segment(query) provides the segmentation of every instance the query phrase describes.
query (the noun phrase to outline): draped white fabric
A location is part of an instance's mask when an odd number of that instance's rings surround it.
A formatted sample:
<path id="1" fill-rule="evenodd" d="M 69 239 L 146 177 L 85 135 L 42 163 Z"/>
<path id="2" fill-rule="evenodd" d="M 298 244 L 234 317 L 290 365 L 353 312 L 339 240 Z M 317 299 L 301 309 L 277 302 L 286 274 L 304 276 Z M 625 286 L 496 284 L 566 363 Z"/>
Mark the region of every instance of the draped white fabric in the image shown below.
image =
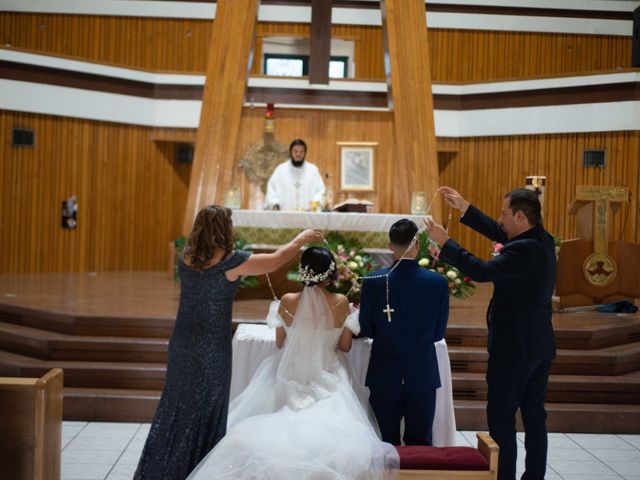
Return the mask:
<path id="1" fill-rule="evenodd" d="M 227 435 L 200 464 L 189 478 L 193 480 L 216 479 L 271 479 L 276 480 L 385 478 L 387 470 L 398 467 L 399 460 L 394 448 L 380 440 L 371 413 L 358 385 L 353 383 L 346 358 L 336 347 L 342 328 L 334 328 L 332 315 L 323 293 L 315 287 L 305 287 L 283 348 L 263 361 L 247 387 L 230 405 Z"/>
<path id="2" fill-rule="evenodd" d="M 263 360 L 276 351 L 274 330 L 262 324 L 240 324 L 237 329 L 233 341 L 233 367 L 231 385 L 231 399 L 235 398 L 247 385 Z M 442 386 L 436 392 L 436 409 L 433 427 L 433 438 L 434 446 L 456 446 L 455 439 L 456 426 L 452 390 L 451 370 L 446 341 L 442 340 L 435 343 L 438 365 Z M 364 385 L 371 347 L 371 339 L 354 339 L 352 349 L 346 356 L 355 384 Z"/>
<path id="3" fill-rule="evenodd" d="M 310 228 L 320 230 L 341 231 L 387 232 L 392 224 L 401 219 L 408 218 L 412 220 L 418 225 L 422 225 L 424 216 L 404 214 L 392 214 L 319 212 L 270 211 L 254 210 L 235 210 L 233 214 L 234 227 L 281 228 L 288 228 L 303 229 Z"/>

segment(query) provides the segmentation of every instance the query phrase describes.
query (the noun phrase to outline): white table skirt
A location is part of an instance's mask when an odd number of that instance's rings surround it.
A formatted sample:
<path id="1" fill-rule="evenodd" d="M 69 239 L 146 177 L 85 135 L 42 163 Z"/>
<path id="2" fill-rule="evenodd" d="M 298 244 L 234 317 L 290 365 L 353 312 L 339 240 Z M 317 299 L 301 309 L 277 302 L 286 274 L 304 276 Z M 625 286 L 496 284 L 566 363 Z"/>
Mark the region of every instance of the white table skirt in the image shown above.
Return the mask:
<path id="1" fill-rule="evenodd" d="M 248 384 L 261 362 L 277 350 L 275 343 L 275 330 L 263 324 L 239 324 L 233 339 L 233 361 L 231 385 L 231 399 L 235 398 Z M 433 426 L 433 438 L 434 446 L 455 446 L 455 433 L 456 429 L 451 382 L 451 371 L 446 341 L 442 340 L 435 344 L 442 387 L 436 391 L 436 408 Z M 355 339 L 351 349 L 347 356 L 356 380 L 364 385 L 365 378 L 368 365 L 372 341 L 368 339 Z"/>
<path id="2" fill-rule="evenodd" d="M 375 232 L 387 232 L 393 223 L 403 218 L 409 218 L 421 227 L 424 216 L 405 214 L 390 214 L 327 212 L 262 211 L 258 210 L 234 210 L 233 215 L 233 221 L 234 227 L 288 228 L 305 229 L 309 228 L 328 231 L 352 231 Z"/>

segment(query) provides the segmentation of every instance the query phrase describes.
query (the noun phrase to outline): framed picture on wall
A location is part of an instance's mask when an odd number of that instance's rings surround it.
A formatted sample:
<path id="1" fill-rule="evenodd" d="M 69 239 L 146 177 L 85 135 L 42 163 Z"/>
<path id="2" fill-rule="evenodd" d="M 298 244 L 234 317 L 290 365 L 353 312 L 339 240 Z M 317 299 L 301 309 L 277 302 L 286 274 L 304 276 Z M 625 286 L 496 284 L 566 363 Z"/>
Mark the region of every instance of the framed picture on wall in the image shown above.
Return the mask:
<path id="1" fill-rule="evenodd" d="M 338 142 L 340 153 L 340 165 L 341 179 L 340 188 L 344 191 L 374 191 L 374 166 L 377 142 Z"/>

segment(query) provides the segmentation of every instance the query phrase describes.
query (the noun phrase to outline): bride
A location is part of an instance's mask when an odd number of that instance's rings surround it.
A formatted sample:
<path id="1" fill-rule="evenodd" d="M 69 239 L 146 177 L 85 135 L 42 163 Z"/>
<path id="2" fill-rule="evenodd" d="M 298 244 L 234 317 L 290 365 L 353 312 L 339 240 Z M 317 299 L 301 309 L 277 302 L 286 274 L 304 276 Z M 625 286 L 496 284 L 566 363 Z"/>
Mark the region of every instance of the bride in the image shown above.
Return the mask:
<path id="1" fill-rule="evenodd" d="M 377 426 L 359 385 L 354 384 L 344 353 L 350 351 L 353 334 L 359 333 L 357 313 L 351 314 L 346 296 L 328 293 L 325 287 L 337 274 L 336 264 L 330 251 L 320 247 L 310 247 L 300 256 L 299 279 L 305 286 L 302 292 L 284 295 L 280 304 L 273 302 L 267 320 L 268 325 L 276 328 L 276 345 L 282 349 L 262 362 L 247 388 L 230 405 L 227 434 L 189 476 L 189 480 L 230 479 L 271 479 L 276 480 L 385 478 L 389 469 L 398 468 L 399 460 L 394 447 L 381 441 Z"/>

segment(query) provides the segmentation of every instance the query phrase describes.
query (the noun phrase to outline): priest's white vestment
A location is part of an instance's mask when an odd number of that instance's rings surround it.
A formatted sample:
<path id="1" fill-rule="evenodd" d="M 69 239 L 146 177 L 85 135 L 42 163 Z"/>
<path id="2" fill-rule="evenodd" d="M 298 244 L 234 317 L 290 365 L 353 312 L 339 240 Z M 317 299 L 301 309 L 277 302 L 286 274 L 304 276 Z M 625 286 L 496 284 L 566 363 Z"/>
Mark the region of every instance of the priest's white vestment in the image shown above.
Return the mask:
<path id="1" fill-rule="evenodd" d="M 290 159 L 276 167 L 268 182 L 264 207 L 269 209 L 278 204 L 281 210 L 305 211 L 310 209 L 310 202 L 315 201 L 320 202 L 325 192 L 325 186 L 317 166 L 306 161 L 299 168 L 293 165 Z"/>

